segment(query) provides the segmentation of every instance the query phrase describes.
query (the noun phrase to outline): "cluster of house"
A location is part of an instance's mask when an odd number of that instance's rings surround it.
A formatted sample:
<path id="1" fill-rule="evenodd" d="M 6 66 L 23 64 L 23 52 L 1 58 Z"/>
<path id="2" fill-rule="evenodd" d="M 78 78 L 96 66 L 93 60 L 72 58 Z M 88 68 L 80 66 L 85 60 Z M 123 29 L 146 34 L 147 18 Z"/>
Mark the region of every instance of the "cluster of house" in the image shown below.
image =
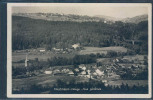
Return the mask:
<path id="1" fill-rule="evenodd" d="M 97 67 L 96 65 L 88 67 L 84 64 L 82 64 L 77 67 L 79 68 L 73 68 L 75 69 L 70 68 L 54 69 L 54 71 L 51 67 L 45 70 L 45 74 L 60 75 L 58 74 L 66 75 L 75 76 L 86 77 L 92 79 L 99 79 L 106 78 L 111 77 L 109 78 L 114 77 L 117 79 L 121 77 L 120 76 L 116 74 L 113 67 L 111 66 L 104 66 L 107 67 L 103 69 L 102 67 Z"/>
<path id="2" fill-rule="evenodd" d="M 115 71 L 116 70 L 113 65 L 107 65 L 99 67 L 96 65 L 90 66 L 90 67 L 84 64 L 79 65 L 77 68 L 72 69 L 74 68 L 68 68 L 70 67 L 64 68 L 64 67 L 59 69 L 59 68 L 54 69 L 50 67 L 51 68 L 46 69 L 44 73 L 50 75 L 66 75 L 71 76 L 84 77 L 90 79 L 100 80 L 105 84 L 103 85 L 107 86 L 109 81 L 111 80 L 115 80 L 120 79 L 120 75 L 117 75 Z M 106 68 L 103 68 L 104 67 Z"/>
<path id="3" fill-rule="evenodd" d="M 69 53 L 74 51 L 75 50 L 80 50 L 82 48 L 79 43 L 75 43 L 77 44 L 74 44 L 70 47 L 72 48 L 64 48 L 66 49 L 59 48 L 55 48 L 55 47 L 51 49 L 56 53 Z"/>
<path id="4" fill-rule="evenodd" d="M 145 61 L 142 56 L 140 59 L 140 56 L 138 60 L 138 58 L 134 59 L 130 58 L 126 58 L 120 59 L 122 58 L 117 58 L 112 61 L 114 62 L 113 67 L 114 65 L 116 69 L 117 67 L 117 74 L 122 75 L 120 74 L 125 74 L 126 72 L 126 70 L 133 72 L 131 73 L 135 75 L 144 71 L 145 69 L 146 71 L 147 65 L 144 64 Z"/>

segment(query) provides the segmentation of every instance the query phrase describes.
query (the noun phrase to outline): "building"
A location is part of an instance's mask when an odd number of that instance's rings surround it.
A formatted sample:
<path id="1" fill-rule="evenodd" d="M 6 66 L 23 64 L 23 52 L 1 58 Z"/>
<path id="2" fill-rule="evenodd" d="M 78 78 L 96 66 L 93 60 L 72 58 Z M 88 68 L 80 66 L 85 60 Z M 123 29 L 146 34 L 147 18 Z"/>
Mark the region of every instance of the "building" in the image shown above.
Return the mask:
<path id="1" fill-rule="evenodd" d="M 78 42 L 77 44 L 73 44 L 72 46 L 75 50 L 76 49 L 80 47 L 80 44 Z"/>
<path id="2" fill-rule="evenodd" d="M 74 72 L 71 71 L 67 74 L 70 75 L 74 75 Z"/>
<path id="3" fill-rule="evenodd" d="M 61 49 L 53 48 L 54 51 L 61 51 Z"/>
<path id="4" fill-rule="evenodd" d="M 45 49 L 41 49 L 43 50 L 38 50 L 41 52 L 45 52 Z"/>
<path id="5" fill-rule="evenodd" d="M 79 74 L 83 75 L 86 75 L 86 71 L 83 71 Z"/>
<path id="6" fill-rule="evenodd" d="M 37 48 L 37 51 L 40 52 L 45 52 L 47 50 L 44 48 Z"/>
<path id="7" fill-rule="evenodd" d="M 104 79 L 105 80 L 102 80 L 103 83 L 107 83 L 108 81 Z"/>
<path id="8" fill-rule="evenodd" d="M 25 63 L 25 67 L 28 67 L 29 66 L 28 62 L 29 62 L 27 55 L 26 56 Z"/>
<path id="9" fill-rule="evenodd" d="M 44 72 L 46 74 L 52 74 L 52 70 L 49 69 Z"/>
<path id="10" fill-rule="evenodd" d="M 104 75 L 104 71 L 99 71 L 101 70 L 97 69 L 94 71 L 98 74 L 97 75 L 101 76 Z"/>
<path id="11" fill-rule="evenodd" d="M 63 73 L 67 73 L 71 70 L 67 69 L 62 69 L 61 73 L 62 72 Z"/>
<path id="12" fill-rule="evenodd" d="M 83 70 L 86 70 L 86 68 L 84 64 L 81 64 L 80 66 L 79 64 L 79 68 Z"/>
<path id="13" fill-rule="evenodd" d="M 79 69 L 77 68 L 76 67 L 75 72 L 79 72 Z"/>

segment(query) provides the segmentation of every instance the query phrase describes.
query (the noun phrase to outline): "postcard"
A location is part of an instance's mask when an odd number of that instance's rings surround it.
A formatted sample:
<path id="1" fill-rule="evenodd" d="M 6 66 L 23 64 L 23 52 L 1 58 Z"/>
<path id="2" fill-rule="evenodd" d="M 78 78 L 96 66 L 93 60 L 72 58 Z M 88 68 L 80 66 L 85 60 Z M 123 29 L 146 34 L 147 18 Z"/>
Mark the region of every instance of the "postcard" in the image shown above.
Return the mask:
<path id="1" fill-rule="evenodd" d="M 152 72 L 151 74 L 152 66 L 152 4 L 148 3 L 74 3 L 8 3 L 7 6 L 7 97 L 10 98 L 151 98 L 152 90 Z"/>

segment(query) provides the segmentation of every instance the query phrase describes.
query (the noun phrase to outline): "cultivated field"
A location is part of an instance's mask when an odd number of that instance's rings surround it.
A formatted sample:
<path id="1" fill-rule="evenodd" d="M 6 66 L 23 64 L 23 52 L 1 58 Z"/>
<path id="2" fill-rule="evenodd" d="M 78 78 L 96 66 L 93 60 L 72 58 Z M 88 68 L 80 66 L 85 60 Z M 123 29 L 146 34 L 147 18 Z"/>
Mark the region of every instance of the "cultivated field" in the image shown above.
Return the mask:
<path id="1" fill-rule="evenodd" d="M 13 89 L 19 89 L 23 88 L 25 89 L 30 87 L 31 85 L 36 84 L 36 85 L 49 86 L 49 87 L 53 86 L 54 83 L 55 85 L 58 79 L 62 80 L 66 82 L 68 82 L 76 80 L 76 82 L 85 82 L 89 81 L 89 79 L 84 77 L 76 76 L 65 76 L 59 75 L 55 76 L 51 75 L 42 74 L 37 76 L 25 78 L 19 79 L 13 79 L 12 82 L 13 84 L 12 85 Z M 114 86 L 119 86 L 123 83 L 124 84 L 128 84 L 130 86 L 136 85 L 137 86 L 142 86 L 140 85 L 144 86 L 148 85 L 148 81 L 146 80 L 117 80 L 113 81 L 111 80 L 107 82 L 109 83 L 107 84 Z"/>
<path id="2" fill-rule="evenodd" d="M 107 54 L 108 51 L 123 52 L 127 52 L 127 49 L 123 47 L 118 46 L 112 47 L 114 46 L 110 47 L 101 47 L 103 48 L 95 47 L 84 47 L 84 50 L 82 50 L 78 53 L 81 54 L 85 54 L 83 55 L 87 54 L 91 54 L 91 53 L 95 54 L 99 53 L 103 54 Z"/>
<path id="3" fill-rule="evenodd" d="M 23 52 L 13 52 L 12 55 L 12 62 L 17 62 L 23 60 L 25 60 L 27 53 L 28 55 L 28 59 L 31 60 L 35 60 L 33 59 L 38 58 L 40 60 L 47 61 L 48 58 L 57 57 L 65 57 L 69 58 L 73 57 L 77 54 L 82 54 L 80 55 L 89 54 L 94 53 L 92 54 L 102 53 L 107 54 L 108 51 L 124 52 L 127 52 L 127 49 L 123 47 L 119 47 L 119 46 L 117 47 L 105 47 L 101 48 L 97 47 L 84 47 L 84 50 L 78 51 L 80 52 L 75 52 L 66 54 L 60 53 L 62 54 L 55 53 L 51 51 L 47 51 L 43 53 L 33 52 L 27 52 L 29 53 Z"/>
<path id="4" fill-rule="evenodd" d="M 28 53 L 28 59 L 31 60 L 35 60 L 33 59 L 38 58 L 38 60 L 40 60 L 47 61 L 48 58 L 57 57 L 65 57 L 70 58 L 74 56 L 76 54 L 70 53 L 72 54 L 58 54 L 51 52 L 49 53 Z M 23 60 L 27 59 L 26 58 L 27 53 L 22 52 L 20 53 L 13 52 L 12 55 L 12 62 L 17 62 Z"/>

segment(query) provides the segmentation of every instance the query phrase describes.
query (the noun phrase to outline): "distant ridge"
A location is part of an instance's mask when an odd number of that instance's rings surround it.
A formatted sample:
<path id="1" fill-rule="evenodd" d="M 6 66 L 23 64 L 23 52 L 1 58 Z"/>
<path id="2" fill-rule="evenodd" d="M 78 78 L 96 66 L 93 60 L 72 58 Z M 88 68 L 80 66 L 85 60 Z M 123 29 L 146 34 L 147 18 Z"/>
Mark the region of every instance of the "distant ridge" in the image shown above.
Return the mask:
<path id="1" fill-rule="evenodd" d="M 65 15 L 66 14 L 51 13 L 17 13 L 12 15 L 16 16 L 20 16 L 27 17 L 35 19 L 41 19 L 51 21 L 67 21 L 82 22 L 90 22 L 95 21 L 93 22 L 105 21 L 105 19 L 103 19 L 96 17 L 85 16 L 84 14 L 84 16 L 78 15 L 69 14 Z"/>
<path id="2" fill-rule="evenodd" d="M 123 22 L 130 23 L 138 23 L 142 21 L 147 21 L 148 19 L 148 15 L 144 14 L 146 15 L 141 15 L 130 18 L 126 18 L 122 20 Z"/>
<path id="3" fill-rule="evenodd" d="M 109 21 L 114 21 L 112 22 L 122 20 L 122 18 L 117 18 L 108 16 L 102 15 L 95 15 L 94 17 L 102 18 Z"/>
<path id="4" fill-rule="evenodd" d="M 146 15 L 141 15 L 130 18 L 117 18 L 108 16 L 100 15 L 96 15 L 92 17 L 91 16 L 81 15 L 66 14 L 50 13 L 14 13 L 13 16 L 20 16 L 27 17 L 35 19 L 39 19 L 51 21 L 67 21 L 82 22 L 102 22 L 107 23 L 111 24 L 109 23 L 114 23 L 116 21 L 121 21 L 125 23 L 136 23 L 136 24 L 142 21 L 147 21 L 148 19 L 148 15 L 144 14 Z"/>

